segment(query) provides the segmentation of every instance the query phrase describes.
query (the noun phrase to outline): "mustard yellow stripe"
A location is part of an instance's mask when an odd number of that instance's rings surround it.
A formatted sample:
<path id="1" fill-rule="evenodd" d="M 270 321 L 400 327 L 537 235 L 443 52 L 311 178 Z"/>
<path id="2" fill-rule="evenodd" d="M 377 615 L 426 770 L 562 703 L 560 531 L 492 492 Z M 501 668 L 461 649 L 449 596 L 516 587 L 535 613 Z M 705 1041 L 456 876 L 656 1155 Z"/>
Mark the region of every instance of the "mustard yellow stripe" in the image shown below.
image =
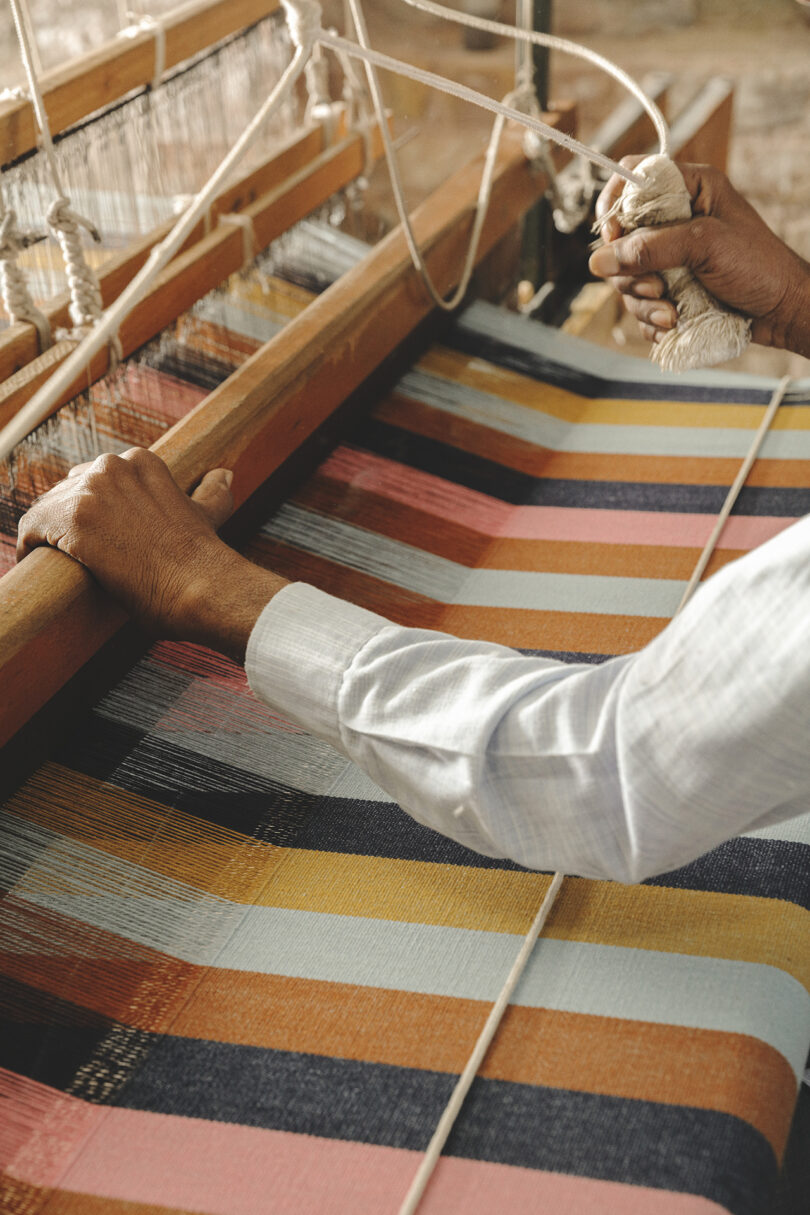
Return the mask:
<path id="1" fill-rule="evenodd" d="M 418 368 L 459 384 L 485 392 L 545 414 L 574 423 L 594 423 L 610 425 L 669 426 L 688 428 L 728 428 L 754 430 L 760 425 L 765 405 L 722 404 L 612 399 L 594 400 L 480 360 L 470 355 L 435 346 L 419 361 Z M 810 430 L 810 407 L 783 405 L 772 425 L 773 430 Z"/>
<path id="2" fill-rule="evenodd" d="M 22 816 L 120 858 L 231 901 L 250 905 L 523 935 L 550 881 L 547 875 L 280 847 L 261 843 L 49 763 L 14 798 L 8 808 Z M 810 912 L 789 903 L 740 895 L 659 887 L 631 886 L 568 877 L 544 933 L 558 939 L 762 963 L 787 971 L 810 990 Z"/>

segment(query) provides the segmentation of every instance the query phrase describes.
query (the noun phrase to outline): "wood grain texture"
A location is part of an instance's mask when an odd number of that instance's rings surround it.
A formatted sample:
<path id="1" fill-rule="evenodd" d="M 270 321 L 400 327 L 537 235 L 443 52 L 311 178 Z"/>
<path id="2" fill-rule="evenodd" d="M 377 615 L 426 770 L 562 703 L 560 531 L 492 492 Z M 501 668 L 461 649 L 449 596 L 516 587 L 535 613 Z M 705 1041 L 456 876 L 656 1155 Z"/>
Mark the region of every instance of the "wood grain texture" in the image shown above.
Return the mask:
<path id="1" fill-rule="evenodd" d="M 211 208 L 212 219 L 221 214 L 240 211 L 314 160 L 326 147 L 325 128 L 319 124 L 307 128 L 284 143 L 256 169 L 240 177 L 220 194 Z M 104 264 L 98 275 L 103 305 L 107 306 L 115 300 L 145 262 L 152 248 L 170 232 L 175 220 L 168 220 L 115 254 Z M 0 332 L 0 384 L 4 382 L 26 365 L 38 357 L 39 349 L 36 328 L 31 324 L 17 323 Z M 53 328 L 71 325 L 68 294 L 64 293 L 41 307 Z M 191 233 L 181 252 L 188 248 L 205 234 L 205 225 L 202 220 Z"/>
<path id="2" fill-rule="evenodd" d="M 44 73 L 41 82 L 44 101 L 52 134 L 57 134 L 94 112 L 118 100 L 131 91 L 145 86 L 152 81 L 155 65 L 155 39 L 151 32 L 145 31 L 130 38 L 117 38 L 57 69 Z M 165 35 L 165 66 L 167 70 L 271 14 L 279 8 L 279 0 L 192 0 L 163 16 Z M 36 147 L 38 130 L 31 102 L 23 98 L 0 102 L 0 165 L 5 165 Z"/>
<path id="3" fill-rule="evenodd" d="M 433 308 L 420 277 L 413 267 L 399 227 L 260 350 L 154 446 L 183 488 L 189 490 L 209 468 L 224 465 L 235 469 L 234 495 L 239 505 L 308 437 Z M 83 567 L 54 550 L 38 550 L 0 581 L 0 683 L 5 691 L 0 706 L 0 744 L 5 743 L 99 648 L 121 623 L 120 608 L 105 599 Z M 413 215 L 414 230 L 436 284 L 445 293 L 457 282 L 472 224 L 483 159 L 480 155 L 437 190 Z M 481 258 L 546 190 L 546 178 L 529 167 L 523 154 L 521 133 L 510 128 L 504 136 L 494 178 L 492 201 L 479 246 Z M 549 118 L 571 129 L 571 114 Z M 241 248 L 241 232 L 234 237 Z"/>

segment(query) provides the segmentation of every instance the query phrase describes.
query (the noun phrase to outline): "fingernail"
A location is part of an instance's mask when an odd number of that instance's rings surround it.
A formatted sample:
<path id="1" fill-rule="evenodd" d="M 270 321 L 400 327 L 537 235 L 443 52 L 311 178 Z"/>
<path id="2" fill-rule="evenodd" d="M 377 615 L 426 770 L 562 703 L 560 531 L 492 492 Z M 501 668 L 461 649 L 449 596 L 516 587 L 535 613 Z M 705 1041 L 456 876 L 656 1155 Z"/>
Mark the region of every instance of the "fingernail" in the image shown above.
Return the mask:
<path id="1" fill-rule="evenodd" d="M 234 478 L 234 474 L 232 470 L 224 470 L 222 478 L 226 488 L 230 490 Z"/>
<path id="2" fill-rule="evenodd" d="M 633 290 L 635 295 L 642 298 L 655 299 L 660 297 L 662 293 L 661 286 L 653 282 L 642 281 L 636 283 Z"/>
<path id="3" fill-rule="evenodd" d="M 672 309 L 655 309 L 650 315 L 650 323 L 659 328 L 671 328 L 675 325 L 675 320 Z"/>
<path id="4" fill-rule="evenodd" d="M 610 246 L 606 246 L 597 250 L 590 258 L 589 265 L 591 272 L 598 277 L 609 277 L 615 275 L 619 272 L 619 263 L 615 253 Z"/>

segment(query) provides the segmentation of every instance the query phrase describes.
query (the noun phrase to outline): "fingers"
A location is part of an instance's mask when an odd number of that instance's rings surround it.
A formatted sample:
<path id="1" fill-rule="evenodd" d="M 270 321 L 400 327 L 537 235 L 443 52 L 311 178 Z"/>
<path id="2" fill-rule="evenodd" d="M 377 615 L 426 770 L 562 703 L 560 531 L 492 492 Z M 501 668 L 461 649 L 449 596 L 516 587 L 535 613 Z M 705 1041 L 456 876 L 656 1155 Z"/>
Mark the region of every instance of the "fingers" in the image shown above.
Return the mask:
<path id="1" fill-rule="evenodd" d="M 618 275 L 637 277 L 683 266 L 696 267 L 696 254 L 707 247 L 709 234 L 706 229 L 714 222 L 708 218 L 660 228 L 641 228 L 598 249 L 591 256 L 588 267 L 596 277 L 612 278 Z"/>
<path id="2" fill-rule="evenodd" d="M 192 495 L 192 500 L 201 510 L 208 521 L 215 529 L 219 529 L 230 516 L 234 507 L 233 499 L 230 490 L 234 474 L 228 469 L 217 469 L 208 472 Z"/>
<path id="3" fill-rule="evenodd" d="M 602 223 L 602 219 L 618 200 L 626 183 L 625 179 L 617 174 L 613 174 L 601 192 L 597 200 L 595 210 L 597 220 L 600 224 L 601 236 L 606 242 L 610 242 L 618 238 L 621 234 L 622 229 L 617 219 L 612 218 Z M 632 170 L 644 157 L 637 155 L 623 157 L 619 162 L 623 167 Z"/>

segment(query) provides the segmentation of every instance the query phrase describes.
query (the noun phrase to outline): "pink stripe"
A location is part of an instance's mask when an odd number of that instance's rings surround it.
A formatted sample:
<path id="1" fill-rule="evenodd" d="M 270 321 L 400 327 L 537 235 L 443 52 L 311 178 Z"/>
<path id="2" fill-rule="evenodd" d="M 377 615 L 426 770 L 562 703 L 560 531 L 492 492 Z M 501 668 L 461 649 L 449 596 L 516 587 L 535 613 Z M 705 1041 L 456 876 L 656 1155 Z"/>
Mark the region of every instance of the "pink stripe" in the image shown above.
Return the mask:
<path id="1" fill-rule="evenodd" d="M 62 1178 L 44 1164 L 43 1153 L 29 1153 L 29 1168 L 8 1170 L 22 1181 L 118 1200 L 200 1211 L 215 1215 L 252 1215 L 270 1209 L 276 1215 L 375 1215 L 398 1208 L 422 1156 L 411 1151 L 116 1108 L 91 1107 L 95 1124 L 84 1127 L 93 1137 Z M 441 1215 L 449 1210 L 465 1211 L 465 1215 L 492 1215 L 492 1211 L 508 1211 L 511 1215 L 548 1210 L 560 1215 L 649 1215 L 720 1215 L 722 1208 L 706 1199 L 690 1195 L 497 1164 L 446 1157 L 441 1160 L 420 1209 L 426 1215 Z M 54 1093 L 57 1103 L 65 1103 L 61 1128 L 53 1118 L 50 1134 L 71 1133 L 72 1108 L 84 1104 Z"/>
<path id="2" fill-rule="evenodd" d="M 440 519 L 463 523 L 470 528 L 493 538 L 609 543 L 703 548 L 714 524 L 714 515 L 532 506 L 510 506 L 484 494 L 453 485 L 440 478 L 364 452 L 342 447 L 323 464 L 321 471 L 329 477 L 395 502 L 414 505 Z M 794 522 L 793 518 L 736 516 L 729 520 L 718 546 L 722 549 L 747 550 L 757 547 Z"/>

